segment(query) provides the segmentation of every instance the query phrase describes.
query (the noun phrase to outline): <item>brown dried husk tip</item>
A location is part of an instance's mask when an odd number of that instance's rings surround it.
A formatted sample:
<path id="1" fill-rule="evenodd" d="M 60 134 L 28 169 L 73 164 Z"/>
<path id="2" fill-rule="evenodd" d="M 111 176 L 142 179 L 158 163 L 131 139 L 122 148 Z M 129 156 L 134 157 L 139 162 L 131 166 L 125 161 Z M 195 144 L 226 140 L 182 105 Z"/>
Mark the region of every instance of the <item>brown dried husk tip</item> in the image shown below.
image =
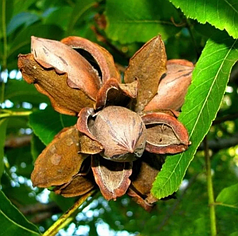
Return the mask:
<path id="1" fill-rule="evenodd" d="M 48 69 L 53 67 L 58 74 L 67 73 L 68 78 L 67 83 L 72 88 L 80 89 L 90 96 L 90 98 L 95 99 L 98 91 L 100 87 L 101 83 L 98 73 L 87 60 L 74 50 L 70 47 L 58 41 L 40 38 L 34 37 L 32 35 L 31 42 L 31 51 L 33 55 L 35 60 L 43 67 Z"/>
<path id="2" fill-rule="evenodd" d="M 194 67 L 193 63 L 186 60 L 176 59 L 167 61 L 167 70 L 166 75 L 161 81 L 158 87 L 157 93 L 153 99 L 146 105 L 144 111 L 149 111 L 163 109 L 167 109 L 178 110 L 182 107 L 187 90 L 191 82 L 192 74 Z"/>
<path id="3" fill-rule="evenodd" d="M 76 116 L 80 110 L 84 107 L 93 107 L 95 103 L 94 99 L 90 98 L 84 91 L 77 89 L 70 88 L 67 83 L 67 74 L 58 74 L 54 68 L 46 69 L 39 64 L 34 58 L 32 54 L 25 55 L 19 55 L 18 60 L 18 66 L 22 74 L 23 78 L 26 82 L 30 84 L 34 84 L 37 90 L 44 95 L 48 96 L 54 109 L 58 112 L 63 114 L 72 115 Z"/>
<path id="4" fill-rule="evenodd" d="M 160 36 L 156 36 L 146 43 L 136 52 L 130 60 L 128 67 L 125 73 L 124 79 L 127 84 L 136 80 L 138 81 L 138 95 L 136 99 L 135 111 L 139 113 L 143 111 L 145 107 L 151 100 L 156 94 L 159 83 L 162 76 L 166 71 L 166 67 L 167 57 L 164 44 Z"/>
<path id="5" fill-rule="evenodd" d="M 96 182 L 99 187 L 102 194 L 106 200 L 116 200 L 116 198 L 121 196 L 125 194 L 131 182 L 129 178 L 132 173 L 132 163 L 130 162 L 113 162 L 105 159 L 98 155 L 96 155 L 92 157 L 92 169 L 94 176 Z"/>

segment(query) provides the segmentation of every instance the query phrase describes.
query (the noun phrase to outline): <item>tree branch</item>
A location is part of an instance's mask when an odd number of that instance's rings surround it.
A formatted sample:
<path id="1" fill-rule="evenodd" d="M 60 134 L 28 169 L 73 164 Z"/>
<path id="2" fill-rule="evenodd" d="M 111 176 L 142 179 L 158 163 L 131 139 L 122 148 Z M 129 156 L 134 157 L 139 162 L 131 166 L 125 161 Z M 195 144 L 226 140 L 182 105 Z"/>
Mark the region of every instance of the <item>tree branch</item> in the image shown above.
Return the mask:
<path id="1" fill-rule="evenodd" d="M 229 148 L 237 145 L 238 143 L 238 134 L 236 134 L 228 138 L 223 138 L 211 140 L 208 141 L 209 150 L 210 149 L 214 151 L 220 151 L 218 150 Z M 199 150 L 204 150 L 204 143 L 201 143 L 201 144 L 198 149 Z"/>
<path id="2" fill-rule="evenodd" d="M 17 136 L 19 137 L 12 136 L 8 138 L 5 142 L 5 148 L 16 148 L 24 146 L 29 145 L 32 137 L 31 135 L 26 135 L 22 136 Z"/>
<path id="3" fill-rule="evenodd" d="M 51 202 L 47 204 L 38 203 L 20 207 L 19 209 L 22 213 L 23 215 L 28 216 L 29 216 L 29 220 L 33 223 L 39 223 L 49 218 L 53 215 L 59 213 L 63 212 L 62 211 L 55 202 Z"/>
<path id="4" fill-rule="evenodd" d="M 236 113 L 234 114 L 230 114 L 223 117 L 217 118 L 217 119 L 213 121 L 212 125 L 216 125 L 224 122 L 229 120 L 233 120 L 238 119 L 238 114 Z"/>

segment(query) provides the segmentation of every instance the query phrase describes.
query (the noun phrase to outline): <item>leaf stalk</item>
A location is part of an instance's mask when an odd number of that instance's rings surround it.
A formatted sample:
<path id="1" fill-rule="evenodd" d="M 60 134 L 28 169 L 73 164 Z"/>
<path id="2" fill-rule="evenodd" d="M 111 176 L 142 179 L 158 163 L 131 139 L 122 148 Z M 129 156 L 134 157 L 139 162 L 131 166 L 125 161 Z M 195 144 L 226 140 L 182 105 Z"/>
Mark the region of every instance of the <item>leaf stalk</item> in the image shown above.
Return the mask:
<path id="1" fill-rule="evenodd" d="M 59 230 L 63 228 L 71 222 L 74 218 L 73 216 L 77 213 L 77 209 L 86 201 L 88 197 L 92 196 L 95 191 L 96 190 L 93 190 L 88 193 L 84 195 L 76 201 L 74 205 L 59 218 L 42 236 L 55 236 L 58 232 Z"/>

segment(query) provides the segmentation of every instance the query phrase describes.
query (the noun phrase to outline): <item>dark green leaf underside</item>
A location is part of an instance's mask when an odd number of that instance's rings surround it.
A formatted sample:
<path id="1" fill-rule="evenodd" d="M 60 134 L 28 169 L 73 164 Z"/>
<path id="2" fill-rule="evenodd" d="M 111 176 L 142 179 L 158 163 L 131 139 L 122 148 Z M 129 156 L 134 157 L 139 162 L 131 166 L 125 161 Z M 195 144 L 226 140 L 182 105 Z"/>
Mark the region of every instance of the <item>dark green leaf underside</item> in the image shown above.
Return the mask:
<path id="1" fill-rule="evenodd" d="M 238 38 L 238 4 L 237 0 L 198 0 L 194 1 L 182 0 L 170 0 L 176 7 L 181 9 L 187 17 L 198 20 L 201 23 L 205 23 L 207 22 L 221 30 L 225 29 L 233 38 Z"/>
<path id="2" fill-rule="evenodd" d="M 0 235 L 19 235 L 23 236 L 40 235 L 35 226 L 29 222 L 27 220 L 17 209 L 14 205 L 13 206 L 2 191 L 0 191 L 0 203 L 1 201 L 0 208 L 0 226 L 1 230 Z"/>

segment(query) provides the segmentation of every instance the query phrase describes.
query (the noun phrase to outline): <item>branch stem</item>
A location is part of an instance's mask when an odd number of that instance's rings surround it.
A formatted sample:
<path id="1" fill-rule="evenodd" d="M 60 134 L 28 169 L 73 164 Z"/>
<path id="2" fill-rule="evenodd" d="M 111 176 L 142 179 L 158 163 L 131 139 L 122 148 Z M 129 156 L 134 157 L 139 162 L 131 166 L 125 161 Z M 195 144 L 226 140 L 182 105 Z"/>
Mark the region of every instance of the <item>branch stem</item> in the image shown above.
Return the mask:
<path id="1" fill-rule="evenodd" d="M 5 113 L 0 114 L 0 119 L 3 118 L 9 117 L 13 117 L 14 115 L 14 117 L 21 116 L 28 116 L 33 112 L 31 111 L 20 111 L 19 113 L 19 111 L 3 110 L 1 110 Z"/>
<path id="2" fill-rule="evenodd" d="M 61 229 L 67 225 L 73 220 L 73 216 L 77 213 L 78 208 L 86 201 L 88 197 L 92 196 L 92 194 L 96 191 L 94 190 L 93 190 L 88 193 L 84 195 L 76 201 L 74 205 L 59 218 L 42 236 L 55 236 L 58 232 Z"/>
<path id="3" fill-rule="evenodd" d="M 204 141 L 205 153 L 206 170 L 207 178 L 207 186 L 208 200 L 210 212 L 210 222 L 211 232 L 211 236 L 215 236 L 217 235 L 216 220 L 215 204 L 214 197 L 213 184 L 212 179 L 211 166 L 211 162 L 209 153 L 208 142 L 207 138 L 205 137 Z"/>
<path id="4" fill-rule="evenodd" d="M 2 71 L 4 71 L 7 67 L 7 41 L 6 24 L 6 0 L 2 0 L 2 10 L 1 15 L 2 21 L 2 25 L 3 41 L 3 51 L 2 67 Z M 4 80 L 2 78 L 2 73 L 0 73 L 0 81 L 2 86 L 1 89 L 2 94 L 0 99 L 0 103 L 3 103 L 4 100 L 5 84 Z"/>

